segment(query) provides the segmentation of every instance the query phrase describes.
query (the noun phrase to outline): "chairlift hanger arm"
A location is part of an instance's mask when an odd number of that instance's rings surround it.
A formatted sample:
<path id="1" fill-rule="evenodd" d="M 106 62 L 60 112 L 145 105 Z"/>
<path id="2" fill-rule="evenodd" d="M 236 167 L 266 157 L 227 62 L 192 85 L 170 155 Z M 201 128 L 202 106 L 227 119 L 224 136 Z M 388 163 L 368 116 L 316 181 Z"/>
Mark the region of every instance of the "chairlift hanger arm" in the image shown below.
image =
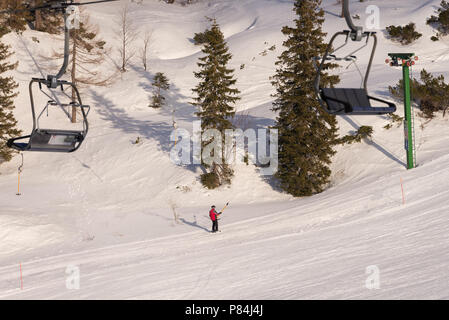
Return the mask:
<path id="1" fill-rule="evenodd" d="M 351 32 L 352 33 L 356 33 L 361 31 L 362 29 L 363 31 L 363 27 L 357 26 L 353 23 L 352 18 L 350 14 L 349 7 L 349 0 L 343 0 L 343 13 L 347 24 Z"/>
<path id="2" fill-rule="evenodd" d="M 331 39 L 324 55 L 318 68 L 317 72 L 317 76 L 315 79 L 314 86 L 316 91 L 319 91 L 320 82 L 321 78 L 321 73 L 323 69 L 326 62 L 328 56 L 331 54 L 330 51 L 334 42 L 338 36 L 344 35 L 346 36 L 351 31 L 345 31 L 337 32 Z M 374 38 L 373 46 L 372 49 L 368 65 L 365 74 L 363 83 L 363 87 L 367 92 L 367 84 L 372 65 L 378 42 L 377 37 L 375 33 L 367 33 Z M 369 37 L 365 45 L 359 49 L 353 52 L 349 55 L 345 56 L 345 58 L 360 50 L 366 46 L 368 42 Z"/>
<path id="3" fill-rule="evenodd" d="M 63 12 L 64 18 L 64 57 L 63 64 L 60 69 L 57 75 L 53 76 L 50 75 L 46 77 L 48 79 L 50 83 L 49 83 L 51 88 L 56 88 L 57 86 L 57 80 L 61 78 L 64 74 L 66 71 L 68 64 L 69 60 L 70 48 L 70 38 L 69 29 L 67 25 L 67 22 L 68 16 L 67 12 L 64 8 L 64 14 Z"/>
<path id="4" fill-rule="evenodd" d="M 332 45 L 336 38 L 341 35 L 346 35 L 346 37 L 349 33 L 349 31 L 342 31 L 335 34 L 334 34 L 329 43 L 327 47 L 317 71 L 317 75 L 315 79 L 314 86 L 317 91 L 319 91 L 320 82 L 321 78 L 321 73 L 323 69 L 326 62 L 327 58 L 330 54 L 330 51 L 332 47 Z M 339 49 L 342 47 L 338 48 Z"/>
<path id="5" fill-rule="evenodd" d="M 368 79 L 371 69 L 374 57 L 377 47 L 377 45 L 378 41 L 377 36 L 375 33 L 371 33 L 370 36 L 374 38 L 374 41 L 372 50 L 366 72 L 364 82 L 364 88 L 366 92 L 367 90 L 367 83 Z"/>
<path id="6" fill-rule="evenodd" d="M 350 30 L 350 36 L 353 41 L 360 41 L 368 34 L 365 32 L 363 32 L 363 27 L 361 26 L 356 26 L 353 21 L 349 10 L 349 0 L 343 0 L 343 12 L 347 25 Z"/>
<path id="7" fill-rule="evenodd" d="M 62 80 L 57 80 L 57 86 L 61 86 L 66 85 L 72 87 L 75 93 L 75 95 L 78 101 L 78 106 L 79 104 L 82 113 L 83 119 L 83 126 L 84 134 L 86 135 L 88 131 L 87 115 L 90 110 L 90 106 L 83 105 L 79 91 L 76 86 L 72 83 L 68 81 Z M 29 91 L 33 121 L 33 132 L 38 126 L 35 110 L 33 91 L 32 89 L 34 83 L 39 83 L 47 84 L 47 80 L 45 79 L 33 78 L 29 85 Z M 87 114 L 85 110 L 85 109 L 87 109 Z"/>
<path id="8" fill-rule="evenodd" d="M 321 73 L 323 69 L 325 63 L 329 56 L 344 47 L 348 44 L 348 38 L 351 38 L 352 41 L 360 41 L 366 36 L 366 41 L 365 45 L 358 49 L 352 52 L 341 59 L 336 58 L 335 60 L 346 60 L 357 52 L 363 48 L 368 45 L 369 37 L 372 36 L 374 40 L 373 48 L 370 57 L 369 64 L 368 64 L 364 79 L 363 84 L 365 91 L 367 91 L 367 83 L 369 76 L 374 56 L 377 46 L 377 37 L 375 32 L 363 32 L 363 27 L 355 25 L 352 20 L 349 9 L 349 0 L 343 0 L 343 11 L 346 22 L 350 30 L 341 31 L 336 33 L 331 39 L 321 62 L 318 68 L 318 73 L 314 83 L 315 89 L 318 93 L 321 77 Z M 330 51 L 335 40 L 339 35 L 346 35 L 345 43 L 332 52 Z"/>

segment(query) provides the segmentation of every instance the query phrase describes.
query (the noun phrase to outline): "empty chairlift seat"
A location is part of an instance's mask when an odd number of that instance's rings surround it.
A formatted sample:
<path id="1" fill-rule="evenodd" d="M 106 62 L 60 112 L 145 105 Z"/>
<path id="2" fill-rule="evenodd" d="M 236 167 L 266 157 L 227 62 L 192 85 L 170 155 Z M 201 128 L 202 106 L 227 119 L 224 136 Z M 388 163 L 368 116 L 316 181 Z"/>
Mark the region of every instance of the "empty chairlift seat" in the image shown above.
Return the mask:
<path id="1" fill-rule="evenodd" d="M 317 98 L 321 106 L 326 112 L 336 115 L 380 115 L 396 112 L 396 107 L 393 103 L 368 95 L 368 89 L 367 84 L 377 45 L 377 37 L 375 32 L 363 32 L 363 28 L 355 26 L 352 22 L 348 7 L 348 1 L 344 0 L 344 4 L 346 20 L 350 29 L 335 33 L 331 39 L 317 69 L 314 87 Z M 322 87 L 321 82 L 321 76 L 325 68 L 327 61 L 331 60 L 344 61 L 351 61 L 351 64 L 356 64 L 356 58 L 355 53 L 367 47 L 370 39 L 374 40 L 365 74 L 361 74 L 359 68 L 358 70 L 362 78 L 363 88 L 334 88 Z M 351 41 L 356 42 L 360 42 L 365 39 L 364 43 L 358 48 L 350 53 L 339 58 L 336 54 L 337 51 L 345 47 Z M 334 50 L 333 42 L 340 36 L 345 36 L 345 43 Z M 380 103 L 380 105 L 373 106 L 372 104 Z"/>
<path id="2" fill-rule="evenodd" d="M 322 100 L 326 103 L 330 113 L 337 114 L 366 115 L 377 115 L 391 113 L 396 111 L 396 107 L 393 103 L 367 95 L 365 89 L 359 88 L 320 88 Z M 377 101 L 387 105 L 388 106 L 373 107 L 371 104 L 371 100 Z"/>
<path id="3" fill-rule="evenodd" d="M 58 152 L 72 152 L 78 149 L 84 138 L 83 132 L 66 130 L 42 129 L 37 129 L 29 136 L 8 140 L 8 146 L 17 150 L 22 151 Z M 17 142 L 17 141 L 28 139 L 28 142 Z"/>

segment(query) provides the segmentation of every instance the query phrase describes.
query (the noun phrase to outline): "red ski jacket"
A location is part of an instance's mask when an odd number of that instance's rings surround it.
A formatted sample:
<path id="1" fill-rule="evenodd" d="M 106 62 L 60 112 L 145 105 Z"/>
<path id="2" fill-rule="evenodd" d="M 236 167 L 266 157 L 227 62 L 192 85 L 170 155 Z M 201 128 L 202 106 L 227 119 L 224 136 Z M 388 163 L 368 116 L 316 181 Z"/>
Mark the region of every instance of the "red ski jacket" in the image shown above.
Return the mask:
<path id="1" fill-rule="evenodd" d="M 214 210 L 216 209 L 211 209 L 209 213 L 209 215 L 212 221 L 215 221 L 217 219 L 218 213 Z"/>

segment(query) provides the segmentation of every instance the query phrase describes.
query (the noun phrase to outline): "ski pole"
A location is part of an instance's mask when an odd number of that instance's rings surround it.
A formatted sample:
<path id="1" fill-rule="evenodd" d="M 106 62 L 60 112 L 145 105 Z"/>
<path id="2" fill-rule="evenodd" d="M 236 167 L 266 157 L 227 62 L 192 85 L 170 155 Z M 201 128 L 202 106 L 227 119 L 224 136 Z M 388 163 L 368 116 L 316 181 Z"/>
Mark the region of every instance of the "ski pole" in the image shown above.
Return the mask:
<path id="1" fill-rule="evenodd" d="M 228 207 L 229 203 L 228 201 L 226 204 L 220 212 L 222 212 Z"/>

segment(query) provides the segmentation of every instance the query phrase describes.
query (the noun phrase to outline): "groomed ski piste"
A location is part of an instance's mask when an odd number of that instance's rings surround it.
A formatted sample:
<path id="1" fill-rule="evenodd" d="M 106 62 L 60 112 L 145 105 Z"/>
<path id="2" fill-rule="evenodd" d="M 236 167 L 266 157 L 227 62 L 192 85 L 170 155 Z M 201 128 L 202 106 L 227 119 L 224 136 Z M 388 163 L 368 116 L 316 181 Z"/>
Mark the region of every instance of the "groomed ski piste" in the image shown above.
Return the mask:
<path id="1" fill-rule="evenodd" d="M 204 16 L 216 18 L 228 42 L 242 100 L 237 103 L 238 112 L 248 112 L 253 126 L 266 127 L 273 124 L 275 114 L 270 110 L 274 91 L 269 79 L 275 72 L 275 62 L 283 49 L 282 26 L 291 24 L 294 18 L 292 0 L 206 0 L 185 7 L 154 0 L 145 0 L 140 4 L 129 2 L 132 17 L 141 32 L 148 28 L 153 31 L 149 56 L 149 71 L 145 73 L 136 55 L 128 72 L 121 74 L 112 86 L 83 88 L 83 100 L 93 108 L 89 115 L 90 131 L 82 147 L 74 154 L 26 153 L 21 180 L 21 196 L 17 196 L 17 168 L 21 161 L 19 155 L 0 167 L 0 299 L 416 299 L 449 299 L 449 117 L 440 114 L 428 124 L 415 114 L 417 168 L 406 171 L 403 127 L 383 128 L 388 121 L 385 116 L 355 116 L 338 118 L 341 136 L 355 130 L 360 125 L 374 126 L 373 141 L 338 147 L 332 166 L 332 183 L 325 192 L 311 197 L 294 198 L 276 189 L 272 181 L 262 176 L 254 165 L 238 165 L 231 185 L 211 191 L 203 188 L 198 180 L 200 169 L 172 164 L 169 157 L 173 107 L 178 126 L 191 131 L 195 118 L 191 90 L 197 82 L 193 75 L 201 51 L 191 40 L 195 32 L 201 32 L 209 25 Z M 351 13 L 360 15 L 359 25 L 367 17 L 365 10 L 369 4 L 380 7 L 379 43 L 369 83 L 369 92 L 389 100 L 388 85 L 395 85 L 402 75 L 400 68 L 392 68 L 384 63 L 388 52 L 415 52 L 420 58 L 412 73 L 417 78 L 422 67 L 433 73 L 449 76 L 449 40 L 433 42 L 429 38 L 436 32 L 424 22 L 439 7 L 440 0 L 375 0 L 362 3 L 351 1 Z M 58 70 L 58 64 L 47 59 L 53 50 L 62 50 L 62 38 L 28 30 L 21 37 L 10 33 L 5 38 L 15 52 L 14 59 L 20 62 L 17 70 L 11 73 L 20 85 L 15 114 L 25 134 L 32 129 L 27 85 L 31 78 Z M 114 20 L 126 1 L 84 7 L 109 47 L 116 47 L 119 40 L 114 33 Z M 152 76 L 159 71 L 166 74 L 172 84 L 167 107 L 160 110 L 148 108 Z M 385 26 L 414 23 L 423 36 L 411 46 L 402 46 L 386 38 Z M 335 0 L 324 0 L 327 40 L 337 31 L 347 29 Z M 211 234 L 208 210 L 213 203 L 220 209 L 229 200 L 230 204 L 220 219 L 221 233 Z M 361 81 L 355 68 L 338 70 L 344 84 L 357 87 Z M 72 266 L 80 268 L 80 289 L 67 289 L 66 281 Z M 105 74 L 113 69 L 119 53 L 113 49 L 103 67 Z M 379 289 L 367 286 L 373 270 L 378 271 Z M 369 49 L 358 54 L 361 69 L 367 64 Z M 49 112 L 63 123 L 68 120 L 57 110 Z M 398 115 L 403 116 L 403 105 L 398 101 Z M 176 208 L 179 218 L 175 223 L 172 207 Z M 143 143 L 132 144 L 139 136 Z M 261 53 L 275 44 L 276 49 Z M 403 204 L 401 179 L 405 196 Z"/>

